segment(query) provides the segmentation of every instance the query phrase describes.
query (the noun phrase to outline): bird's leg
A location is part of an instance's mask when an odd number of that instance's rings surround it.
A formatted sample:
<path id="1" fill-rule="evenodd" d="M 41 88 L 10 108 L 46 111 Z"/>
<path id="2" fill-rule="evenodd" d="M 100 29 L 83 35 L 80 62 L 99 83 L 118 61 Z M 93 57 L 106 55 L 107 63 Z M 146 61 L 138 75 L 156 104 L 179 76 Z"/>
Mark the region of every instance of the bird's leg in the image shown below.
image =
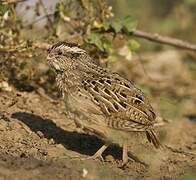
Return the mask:
<path id="1" fill-rule="evenodd" d="M 79 119 L 75 118 L 74 117 L 74 121 L 76 128 L 76 132 L 79 133 L 84 133 L 84 129 L 83 131 L 84 128 L 82 124 Z"/>
<path id="2" fill-rule="evenodd" d="M 89 157 L 82 158 L 79 156 L 69 156 L 70 158 L 75 159 L 79 159 L 83 161 L 84 160 L 95 159 L 100 158 L 103 162 L 104 160 L 102 156 L 102 154 L 109 145 L 103 145 L 95 154 Z"/>
<path id="3" fill-rule="evenodd" d="M 103 156 L 102 158 L 102 153 L 105 151 L 108 146 L 109 145 L 103 145 L 94 155 L 87 158 L 85 159 L 92 159 L 101 158 L 102 161 L 104 161 Z"/>
<path id="4" fill-rule="evenodd" d="M 122 157 L 123 163 L 122 164 L 123 166 L 127 164 L 128 162 L 128 146 L 126 141 L 123 145 L 123 152 Z"/>

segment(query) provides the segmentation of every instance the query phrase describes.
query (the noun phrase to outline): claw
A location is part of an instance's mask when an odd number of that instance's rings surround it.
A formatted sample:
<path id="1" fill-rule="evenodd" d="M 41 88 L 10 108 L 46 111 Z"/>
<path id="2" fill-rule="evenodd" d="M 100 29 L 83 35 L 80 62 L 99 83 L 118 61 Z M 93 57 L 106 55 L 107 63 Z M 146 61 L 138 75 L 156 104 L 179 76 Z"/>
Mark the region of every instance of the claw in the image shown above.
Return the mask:
<path id="1" fill-rule="evenodd" d="M 103 145 L 94 155 L 87 158 L 85 159 L 95 159 L 100 158 L 103 162 L 104 160 L 102 156 L 102 153 L 105 151 L 108 146 L 109 145 Z"/>
<path id="2" fill-rule="evenodd" d="M 79 156 L 73 156 L 70 158 L 82 160 L 83 162 L 83 160 L 96 159 L 98 158 L 102 160 L 100 161 L 104 161 L 104 157 L 103 159 L 102 154 L 108 146 L 109 145 L 103 145 L 95 154 L 89 157 L 82 158 Z"/>

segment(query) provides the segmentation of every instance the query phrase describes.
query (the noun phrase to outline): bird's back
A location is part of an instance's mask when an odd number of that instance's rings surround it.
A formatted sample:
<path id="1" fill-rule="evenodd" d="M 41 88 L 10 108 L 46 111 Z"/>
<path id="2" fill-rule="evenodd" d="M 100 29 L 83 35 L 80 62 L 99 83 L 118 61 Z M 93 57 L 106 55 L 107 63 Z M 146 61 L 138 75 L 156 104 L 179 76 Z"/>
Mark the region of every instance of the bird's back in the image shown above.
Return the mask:
<path id="1" fill-rule="evenodd" d="M 146 97 L 142 91 L 135 87 L 133 83 L 117 74 L 118 73 L 113 73 L 107 69 L 101 67 L 94 64 L 88 64 L 85 69 L 81 69 L 78 66 L 78 70 L 82 72 L 80 75 L 81 77 L 79 80 L 80 84 L 74 93 L 73 91 L 72 93 L 75 98 L 76 96 L 76 100 L 82 99 L 85 107 L 90 107 L 84 104 L 92 104 L 93 109 L 97 109 L 97 114 L 103 114 L 105 118 L 105 122 L 101 122 L 107 124 L 107 126 L 121 130 L 128 131 L 144 131 L 152 127 L 155 122 L 156 117 L 151 105 Z"/>

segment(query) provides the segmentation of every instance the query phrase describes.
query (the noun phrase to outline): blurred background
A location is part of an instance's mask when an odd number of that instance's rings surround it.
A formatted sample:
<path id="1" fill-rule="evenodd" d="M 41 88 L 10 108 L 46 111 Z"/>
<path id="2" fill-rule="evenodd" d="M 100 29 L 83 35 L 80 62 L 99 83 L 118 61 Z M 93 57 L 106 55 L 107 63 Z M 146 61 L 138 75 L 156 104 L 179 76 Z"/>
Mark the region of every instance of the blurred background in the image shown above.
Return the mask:
<path id="1" fill-rule="evenodd" d="M 0 2 L 0 92 L 6 92 L 37 93 L 53 100 L 60 100 L 61 96 L 58 91 L 55 84 L 55 74 L 49 68 L 46 61 L 47 47 L 51 44 L 60 41 L 74 42 L 82 45 L 101 66 L 107 67 L 134 82 L 139 87 L 149 96 L 156 111 L 159 120 L 164 123 L 174 123 L 173 129 L 169 133 L 174 133 L 179 139 L 174 142 L 170 139 L 171 142 L 177 146 L 181 138 L 180 129 L 175 129 L 176 124 L 187 122 L 196 122 L 196 55 L 195 51 L 184 50 L 163 44 L 153 42 L 134 36 L 133 31 L 138 30 L 159 34 L 184 40 L 189 42 L 196 43 L 196 0 L 136 0 L 91 0 L 79 0 L 75 1 L 69 0 L 5 0 Z M 160 138 L 163 140 L 170 136 L 165 129 L 160 132 Z M 190 139 L 189 149 L 195 148 L 195 140 Z M 192 137 L 196 137 L 195 133 Z"/>
<path id="2" fill-rule="evenodd" d="M 106 66 L 134 81 L 148 93 L 157 98 L 163 117 L 173 113 L 175 119 L 178 113 L 194 113 L 194 107 L 190 105 L 182 105 L 189 99 L 193 100 L 195 97 L 195 75 L 196 70 L 195 53 L 190 51 L 186 51 L 162 44 L 152 42 L 132 36 L 132 32 L 137 29 L 149 32 L 155 32 L 164 35 L 186 40 L 192 42 L 196 41 L 194 34 L 196 27 L 195 23 L 196 17 L 196 2 L 193 0 L 178 0 L 174 1 L 160 0 L 136 1 L 124 0 L 120 1 L 110 0 L 109 1 L 99 0 L 88 1 L 82 0 L 75 1 L 67 0 L 62 1 L 34 0 L 11 0 L 1 2 L 0 7 L 1 32 L 0 30 L 1 66 L 1 72 L 0 77 L 13 86 L 22 90 L 32 91 L 40 87 L 50 95 L 55 94 L 54 87 L 54 74 L 48 68 L 45 62 L 45 55 L 43 50 L 45 43 L 50 44 L 59 40 L 78 43 L 86 48 L 89 52 L 101 65 Z M 36 49 L 35 43 L 42 47 Z"/>

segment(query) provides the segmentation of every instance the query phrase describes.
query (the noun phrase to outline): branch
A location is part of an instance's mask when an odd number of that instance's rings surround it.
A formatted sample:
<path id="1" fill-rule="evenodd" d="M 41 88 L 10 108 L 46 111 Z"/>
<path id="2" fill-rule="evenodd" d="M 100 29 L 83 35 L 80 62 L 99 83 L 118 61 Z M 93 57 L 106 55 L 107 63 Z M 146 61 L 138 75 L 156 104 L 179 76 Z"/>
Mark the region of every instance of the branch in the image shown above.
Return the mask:
<path id="1" fill-rule="evenodd" d="M 8 5 L 12 4 L 15 4 L 26 1 L 28 0 L 3 0 L 3 2 L 2 0 L 3 4 L 10 4 Z"/>
<path id="2" fill-rule="evenodd" d="M 169 45 L 184 49 L 189 50 L 196 51 L 196 45 L 179 39 L 173 38 L 167 36 L 163 36 L 156 33 L 151 33 L 138 30 L 134 30 L 136 31 L 133 31 L 133 36 L 140 38 L 149 40 L 151 41 L 160 43 Z"/>
<path id="3" fill-rule="evenodd" d="M 47 9 L 44 4 L 42 0 L 38 0 L 40 4 L 41 5 L 47 19 L 49 23 L 51 28 L 54 30 L 53 23 L 48 12 L 47 13 Z"/>
<path id="4" fill-rule="evenodd" d="M 12 53 L 20 53 L 26 50 L 27 48 L 20 49 L 22 48 L 19 47 L 14 48 L 10 49 L 12 48 L 0 48 L 0 54 L 5 54 L 10 53 L 14 54 Z M 48 50 L 51 46 L 50 44 L 41 42 L 34 42 L 36 43 L 32 43 L 32 47 L 35 48 L 41 49 L 44 50 Z"/>
<path id="5" fill-rule="evenodd" d="M 48 50 L 49 49 L 51 45 L 47 43 L 37 42 L 38 43 L 34 43 L 31 45 L 35 48 L 46 50 Z"/>
<path id="6" fill-rule="evenodd" d="M 158 34 L 149 33 L 138 30 L 136 30 L 133 32 L 133 36 L 145 39 L 147 39 L 151 41 L 160 43 L 165 44 L 166 44 L 180 48 L 189 50 L 196 51 L 196 45 L 182 40 L 165 36 L 162 36 Z M 34 43 L 31 45 L 35 48 L 44 49 L 42 50 L 47 50 L 51 45 L 47 43 L 37 42 L 35 43 Z M 17 49 L 4 49 L 0 48 L 0 53 L 4 53 L 8 52 L 10 53 L 14 53 L 18 51 Z M 114 30 L 110 29 L 110 30 L 106 32 L 114 32 Z"/>
<path id="7" fill-rule="evenodd" d="M 10 53 L 14 53 L 19 51 L 16 49 L 10 49 L 4 48 L 0 48 L 0 55 L 1 53 L 3 54 Z"/>
<path id="8" fill-rule="evenodd" d="M 44 19 L 50 17 L 48 16 L 53 16 L 55 14 L 53 13 L 49 14 L 48 14 L 41 17 L 26 25 L 23 26 L 26 27 L 27 27 L 36 23 Z"/>
<path id="9" fill-rule="evenodd" d="M 156 33 L 150 33 L 138 30 L 134 30 L 136 31 L 133 31 L 133 36 L 140 38 L 146 39 L 151 41 L 169 45 L 184 49 L 194 51 L 196 51 L 196 45 L 182 40 L 166 36 L 163 36 Z M 34 43 L 33 47 L 44 49 L 48 49 L 50 45 L 46 43 Z M 106 31 L 109 32 L 114 32 L 113 28 Z"/>
<path id="10" fill-rule="evenodd" d="M 121 33 L 127 36 L 131 35 L 136 37 L 149 40 L 155 42 L 163 44 L 167 44 L 168 45 L 177 47 L 183 49 L 194 51 L 196 51 L 196 44 L 191 43 L 183 40 L 166 36 L 159 35 L 158 33 L 151 33 L 139 30 L 134 30 L 134 31 L 130 33 L 124 30 L 122 30 Z M 96 30 L 101 33 L 112 33 L 116 34 L 115 28 L 111 27 L 110 28 L 106 30 L 102 29 L 101 30 L 96 28 L 93 30 L 97 31 Z"/>

